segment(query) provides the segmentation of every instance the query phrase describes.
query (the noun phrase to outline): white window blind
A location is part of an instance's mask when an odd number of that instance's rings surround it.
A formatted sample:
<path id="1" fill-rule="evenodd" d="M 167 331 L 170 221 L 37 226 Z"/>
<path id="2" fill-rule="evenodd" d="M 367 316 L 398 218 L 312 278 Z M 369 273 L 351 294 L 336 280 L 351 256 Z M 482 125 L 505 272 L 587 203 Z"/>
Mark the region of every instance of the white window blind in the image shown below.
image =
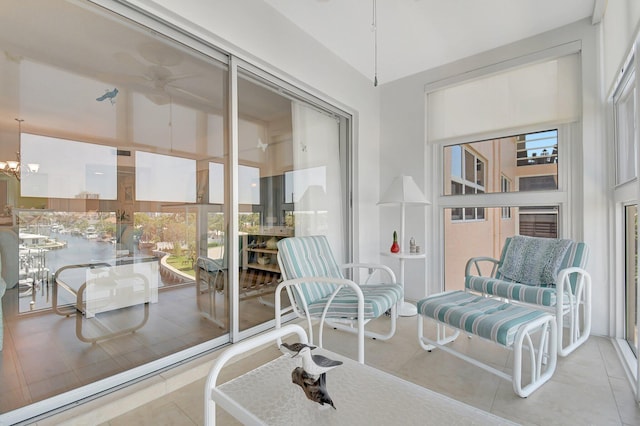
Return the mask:
<path id="1" fill-rule="evenodd" d="M 475 135 L 507 129 L 519 128 L 544 123 L 568 123 L 580 119 L 580 78 L 579 55 L 575 53 L 548 61 L 525 66 L 436 90 L 427 94 L 428 140 L 434 142 L 471 135 Z"/>

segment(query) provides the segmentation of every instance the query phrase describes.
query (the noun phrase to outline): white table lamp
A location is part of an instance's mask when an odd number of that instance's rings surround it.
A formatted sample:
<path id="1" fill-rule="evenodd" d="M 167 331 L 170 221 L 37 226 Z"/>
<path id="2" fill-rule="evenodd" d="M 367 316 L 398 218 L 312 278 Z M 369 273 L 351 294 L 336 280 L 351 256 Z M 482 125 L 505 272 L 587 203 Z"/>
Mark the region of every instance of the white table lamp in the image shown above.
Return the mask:
<path id="1" fill-rule="evenodd" d="M 382 254 L 398 257 L 400 262 L 400 280 L 404 288 L 404 260 L 408 258 L 424 258 L 424 255 L 416 254 L 407 254 L 405 251 L 405 207 L 407 204 L 412 205 L 426 205 L 430 204 L 411 176 L 403 175 L 396 177 L 380 199 L 378 205 L 401 205 L 401 222 L 399 242 L 400 252 L 396 254 L 384 253 Z M 400 316 L 412 316 L 417 314 L 417 310 L 415 306 L 409 303 L 403 301 L 402 305 L 399 310 Z"/>

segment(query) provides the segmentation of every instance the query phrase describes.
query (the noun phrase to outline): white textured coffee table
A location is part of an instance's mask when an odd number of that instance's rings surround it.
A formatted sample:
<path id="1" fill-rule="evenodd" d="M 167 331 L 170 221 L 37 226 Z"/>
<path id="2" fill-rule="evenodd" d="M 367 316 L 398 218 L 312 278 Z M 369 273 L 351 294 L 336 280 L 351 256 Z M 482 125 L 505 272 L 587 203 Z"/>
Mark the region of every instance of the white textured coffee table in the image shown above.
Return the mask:
<path id="1" fill-rule="evenodd" d="M 298 341 L 307 342 L 306 333 L 299 325 L 288 325 L 232 346 L 222 353 L 212 368 L 205 389 L 205 424 L 214 425 L 216 404 L 245 424 L 282 425 L 286 424 L 299 425 L 441 424 L 454 425 L 509 425 L 513 423 L 371 367 L 319 348 L 314 350 L 313 354 L 321 354 L 333 359 L 340 360 L 345 363 L 327 373 L 327 390 L 335 405 L 335 410 L 327 404 L 323 406 L 306 398 L 302 389 L 291 381 L 291 372 L 302 363 L 299 359 L 282 356 L 226 383 L 216 386 L 217 377 L 224 364 L 234 356 L 276 340 L 292 333 L 298 334 Z"/>

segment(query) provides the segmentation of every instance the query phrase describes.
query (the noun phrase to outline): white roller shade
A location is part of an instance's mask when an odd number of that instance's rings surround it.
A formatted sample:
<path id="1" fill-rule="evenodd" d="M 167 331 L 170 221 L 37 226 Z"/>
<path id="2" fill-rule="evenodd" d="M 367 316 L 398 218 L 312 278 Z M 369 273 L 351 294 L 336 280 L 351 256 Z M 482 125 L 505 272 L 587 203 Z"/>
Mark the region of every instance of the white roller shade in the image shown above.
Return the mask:
<path id="1" fill-rule="evenodd" d="M 511 129 L 543 123 L 568 123 L 580 119 L 580 87 L 579 54 L 572 54 L 560 58 L 515 69 L 440 89 L 427 94 L 428 140 L 433 142 L 470 135 L 482 134 L 503 129 Z"/>

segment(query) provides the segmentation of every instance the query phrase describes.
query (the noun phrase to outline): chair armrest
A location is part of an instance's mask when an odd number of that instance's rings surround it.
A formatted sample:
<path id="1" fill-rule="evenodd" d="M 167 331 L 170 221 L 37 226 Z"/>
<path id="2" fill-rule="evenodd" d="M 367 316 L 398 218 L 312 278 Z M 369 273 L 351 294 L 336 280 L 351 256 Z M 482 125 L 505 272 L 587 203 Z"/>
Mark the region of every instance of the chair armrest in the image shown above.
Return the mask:
<path id="1" fill-rule="evenodd" d="M 308 317 L 309 315 L 308 309 L 299 288 L 302 285 L 313 283 L 323 283 L 334 284 L 339 286 L 334 292 L 327 303 L 327 307 L 332 303 L 333 299 L 341 287 L 346 286 L 352 287 L 358 298 L 358 311 L 361 316 L 364 312 L 364 295 L 359 285 L 351 280 L 343 278 L 321 277 L 303 277 L 301 278 L 291 279 L 282 281 L 276 288 L 275 293 L 275 309 L 277 314 L 281 314 L 286 312 L 281 309 L 281 305 L 280 296 L 283 289 L 286 289 L 290 296 L 290 301 L 294 311 Z M 293 292 L 296 292 L 305 305 L 299 307 L 294 296 L 292 299 Z M 277 319 L 275 324 L 279 325 Z"/>
<path id="2" fill-rule="evenodd" d="M 286 280 L 282 281 L 276 288 L 276 292 L 280 292 L 287 287 L 299 285 L 303 285 L 309 283 L 322 283 L 335 284 L 341 286 L 347 286 L 352 287 L 359 297 L 364 297 L 361 290 L 359 285 L 353 281 L 345 278 L 338 278 L 328 277 L 322 276 L 324 277 L 305 277 Z"/>
<path id="3" fill-rule="evenodd" d="M 393 284 L 397 283 L 395 274 L 391 268 L 385 265 L 372 263 L 349 263 L 341 265 L 342 269 L 368 269 L 368 275 L 366 280 L 363 285 L 368 284 L 370 279 L 376 271 L 381 271 L 385 272 Z"/>
<path id="4" fill-rule="evenodd" d="M 300 292 L 299 286 L 309 283 L 325 283 L 336 284 L 339 286 L 334 292 L 327 303 L 327 307 L 332 303 L 333 299 L 342 286 L 347 286 L 352 287 L 358 298 L 358 317 L 362 318 L 364 314 L 364 295 L 359 285 L 351 280 L 343 278 L 321 277 L 304 277 L 281 281 L 276 288 L 274 297 L 275 311 L 275 322 L 276 328 L 281 328 L 281 315 L 292 309 L 299 316 L 310 318 L 309 312 L 303 297 L 298 293 L 305 306 L 299 306 L 294 297 L 291 297 L 293 292 Z M 285 288 L 290 296 L 291 308 L 282 309 L 281 300 L 281 293 Z M 323 322 L 327 308 L 325 308 L 320 321 Z"/>
<path id="5" fill-rule="evenodd" d="M 465 271 L 465 277 L 472 275 L 471 270 L 474 266 L 478 276 L 483 276 L 480 267 L 482 263 L 488 263 L 493 264 L 489 277 L 495 277 L 496 275 L 497 269 L 499 262 L 497 259 L 489 257 L 475 257 L 468 260 L 466 264 Z"/>

